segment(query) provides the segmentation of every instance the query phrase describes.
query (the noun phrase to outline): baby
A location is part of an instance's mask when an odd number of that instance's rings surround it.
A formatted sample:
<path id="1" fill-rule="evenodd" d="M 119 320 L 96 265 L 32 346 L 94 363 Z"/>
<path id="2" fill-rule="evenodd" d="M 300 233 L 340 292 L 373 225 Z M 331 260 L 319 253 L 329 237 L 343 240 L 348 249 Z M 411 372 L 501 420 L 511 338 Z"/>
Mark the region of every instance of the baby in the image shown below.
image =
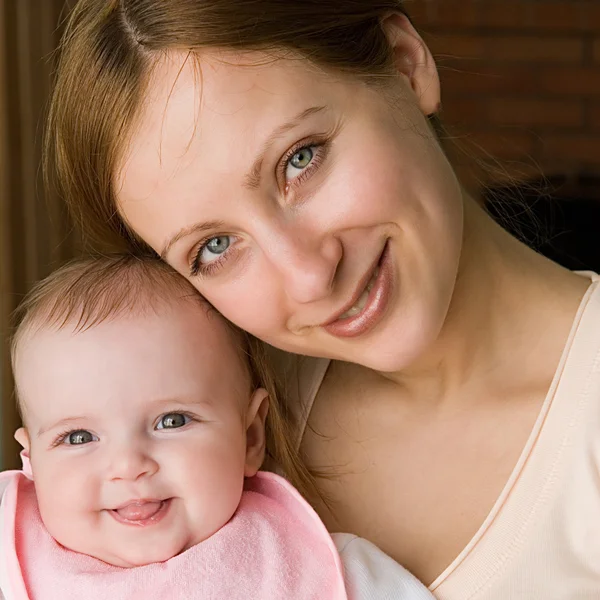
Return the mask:
<path id="1" fill-rule="evenodd" d="M 282 411 L 258 344 L 234 328 L 212 309 L 184 279 L 158 260 L 122 256 L 84 259 L 70 264 L 37 285 L 23 303 L 12 350 L 13 368 L 24 426 L 14 435 L 23 447 L 24 469 L 0 475 L 0 592 L 4 600 L 49 599 L 246 599 L 270 600 L 389 599 L 429 599 L 433 597 L 414 577 L 369 542 L 348 534 L 329 535 L 321 521 L 295 488 L 276 474 L 259 471 L 268 453 L 300 487 L 310 480 L 291 450 Z"/>

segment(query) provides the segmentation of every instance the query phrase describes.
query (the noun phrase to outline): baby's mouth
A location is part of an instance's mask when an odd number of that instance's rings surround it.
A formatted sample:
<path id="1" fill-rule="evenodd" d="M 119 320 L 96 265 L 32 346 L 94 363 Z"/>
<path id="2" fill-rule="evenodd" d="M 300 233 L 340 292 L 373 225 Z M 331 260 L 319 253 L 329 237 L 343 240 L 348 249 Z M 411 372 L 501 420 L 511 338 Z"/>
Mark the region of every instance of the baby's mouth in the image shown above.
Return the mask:
<path id="1" fill-rule="evenodd" d="M 108 510 L 117 521 L 126 524 L 142 526 L 149 525 L 157 522 L 164 516 L 170 505 L 171 499 L 164 500 L 150 499 L 142 499 L 128 502 L 115 509 Z"/>

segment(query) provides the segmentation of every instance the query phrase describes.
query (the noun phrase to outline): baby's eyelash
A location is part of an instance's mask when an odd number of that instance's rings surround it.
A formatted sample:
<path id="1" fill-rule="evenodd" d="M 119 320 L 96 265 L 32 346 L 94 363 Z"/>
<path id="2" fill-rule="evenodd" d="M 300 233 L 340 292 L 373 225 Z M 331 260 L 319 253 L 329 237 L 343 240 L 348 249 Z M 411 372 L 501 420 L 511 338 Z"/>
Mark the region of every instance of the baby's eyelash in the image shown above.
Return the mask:
<path id="1" fill-rule="evenodd" d="M 77 430 L 71 429 L 66 429 L 61 433 L 56 436 L 51 444 L 51 447 L 54 448 L 59 446 L 63 444 L 68 436 L 76 431 L 80 431 L 78 428 Z"/>
<path id="2" fill-rule="evenodd" d="M 198 422 L 199 420 L 198 416 L 189 412 L 181 410 L 171 410 L 160 415 L 155 421 L 154 425 L 155 429 L 157 425 L 164 417 L 171 415 L 180 415 L 188 418 L 192 422 Z"/>

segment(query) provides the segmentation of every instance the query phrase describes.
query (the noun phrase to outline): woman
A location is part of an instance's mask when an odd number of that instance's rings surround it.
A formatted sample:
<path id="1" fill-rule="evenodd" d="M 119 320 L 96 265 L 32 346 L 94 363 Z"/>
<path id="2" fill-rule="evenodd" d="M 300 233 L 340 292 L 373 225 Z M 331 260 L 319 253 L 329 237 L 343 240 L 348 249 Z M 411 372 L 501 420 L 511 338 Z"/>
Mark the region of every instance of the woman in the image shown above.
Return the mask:
<path id="1" fill-rule="evenodd" d="M 77 5 L 67 29 L 50 120 L 48 149 L 56 158 L 63 192 L 84 229 L 104 241 L 119 237 L 133 246 L 147 245 L 183 274 L 228 319 L 278 349 L 316 359 L 287 356 L 299 379 L 288 377 L 302 453 L 311 469 L 327 473 L 316 481 L 325 501 L 315 507 L 331 530 L 349 531 L 370 539 L 426 583 L 438 598 L 598 598 L 600 587 L 600 506 L 598 420 L 600 291 L 594 275 L 572 273 L 534 253 L 499 228 L 462 189 L 436 136 L 440 91 L 434 59 L 404 14 L 401 0 L 306 0 L 301 4 L 270 0 L 83 0 Z"/>

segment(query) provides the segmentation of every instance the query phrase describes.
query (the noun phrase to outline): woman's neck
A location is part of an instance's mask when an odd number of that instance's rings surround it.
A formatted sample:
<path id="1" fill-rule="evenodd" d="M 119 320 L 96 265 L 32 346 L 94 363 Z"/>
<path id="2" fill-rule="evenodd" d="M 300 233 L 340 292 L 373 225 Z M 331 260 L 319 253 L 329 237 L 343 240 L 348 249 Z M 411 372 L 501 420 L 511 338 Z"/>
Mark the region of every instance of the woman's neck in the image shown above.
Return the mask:
<path id="1" fill-rule="evenodd" d="M 496 381 L 501 382 L 512 372 L 516 382 L 520 376 L 518 366 L 526 366 L 524 378 L 550 378 L 565 340 L 578 305 L 589 282 L 543 257 L 514 238 L 493 221 L 471 198 L 465 198 L 465 208 L 463 246 L 453 298 L 441 333 L 430 349 L 408 368 L 399 373 L 384 375 L 402 386 L 412 397 L 435 398 L 436 403 L 477 394 Z"/>

